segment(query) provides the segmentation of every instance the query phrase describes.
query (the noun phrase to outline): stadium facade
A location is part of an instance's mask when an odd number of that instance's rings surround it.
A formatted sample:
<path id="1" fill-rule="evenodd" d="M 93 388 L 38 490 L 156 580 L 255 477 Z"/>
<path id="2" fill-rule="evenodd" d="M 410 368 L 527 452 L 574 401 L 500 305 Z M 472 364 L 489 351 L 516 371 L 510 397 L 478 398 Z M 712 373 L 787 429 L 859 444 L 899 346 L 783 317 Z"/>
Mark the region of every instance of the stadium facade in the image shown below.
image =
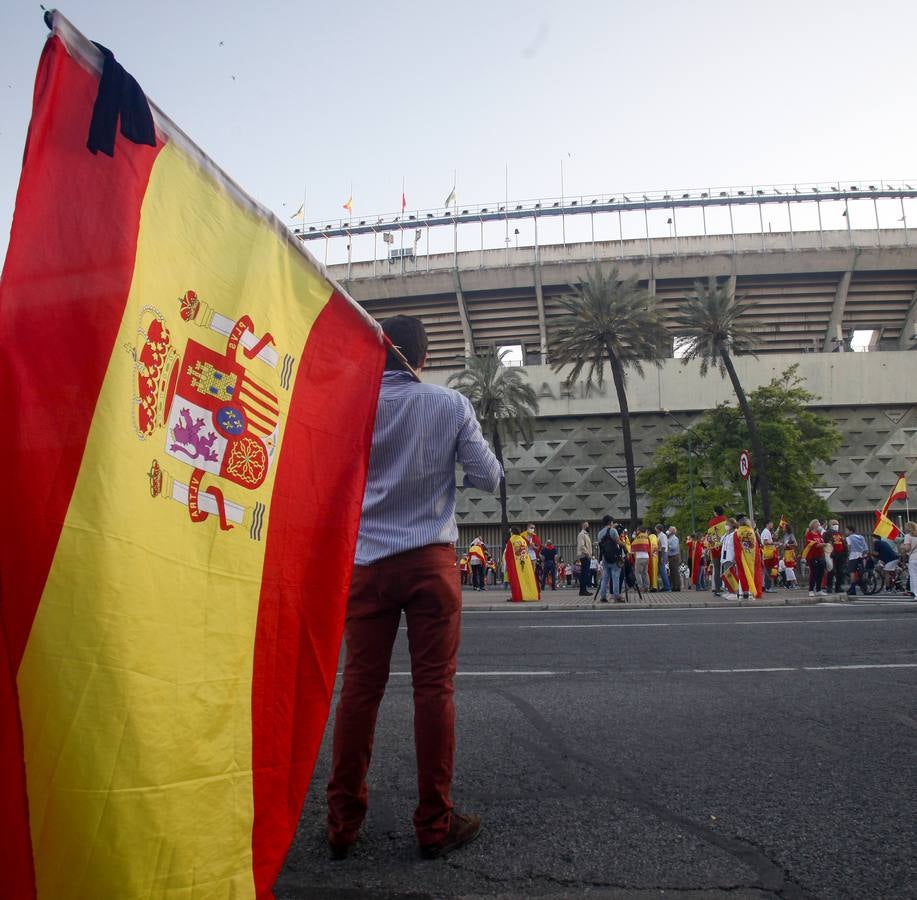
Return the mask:
<path id="1" fill-rule="evenodd" d="M 750 391 L 795 364 L 807 388 L 817 397 L 812 406 L 837 422 L 844 440 L 835 460 L 818 470 L 830 508 L 846 520 L 865 528 L 901 470 L 917 478 L 917 322 L 917 252 L 905 221 L 903 227 L 661 237 L 485 249 L 437 254 L 390 253 L 388 260 L 369 260 L 330 266 L 330 272 L 377 320 L 401 313 L 422 318 L 431 337 L 426 379 L 443 385 L 468 355 L 490 344 L 515 348 L 541 401 L 534 442 L 509 448 L 506 454 L 510 519 L 535 522 L 560 545 L 571 545 L 580 520 L 626 514 L 627 496 L 617 402 L 610 379 L 602 391 L 581 382 L 567 388 L 563 372 L 552 371 L 552 323 L 562 312 L 557 301 L 596 263 L 617 266 L 623 277 L 635 275 L 671 316 L 698 279 L 725 278 L 731 290 L 754 301 L 745 323 L 756 333 L 760 355 L 735 359 L 742 384 Z M 641 377 L 628 377 L 636 466 L 648 465 L 656 447 L 680 426 L 690 425 L 705 409 L 734 398 L 729 383 L 715 372 L 702 379 L 696 366 L 676 359 L 676 334 L 671 357 Z M 458 514 L 462 541 L 477 533 L 495 542 L 500 518 L 498 498 L 470 490 L 460 495 Z M 869 352 L 847 352 L 855 332 L 864 341 Z"/>

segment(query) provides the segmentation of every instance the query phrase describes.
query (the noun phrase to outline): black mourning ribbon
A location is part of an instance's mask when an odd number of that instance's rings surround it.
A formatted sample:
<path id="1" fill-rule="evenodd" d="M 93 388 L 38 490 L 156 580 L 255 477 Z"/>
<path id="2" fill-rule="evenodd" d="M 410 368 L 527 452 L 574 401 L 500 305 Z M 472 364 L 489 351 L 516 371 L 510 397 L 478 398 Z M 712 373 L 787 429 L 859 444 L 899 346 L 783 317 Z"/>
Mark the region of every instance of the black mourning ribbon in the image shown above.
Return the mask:
<path id="1" fill-rule="evenodd" d="M 152 113 L 145 95 L 137 81 L 118 63 L 110 50 L 96 43 L 104 58 L 103 70 L 93 110 L 87 143 L 88 149 L 94 154 L 100 151 L 113 158 L 116 134 L 119 118 L 121 133 L 132 142 L 156 147 L 156 140 Z"/>

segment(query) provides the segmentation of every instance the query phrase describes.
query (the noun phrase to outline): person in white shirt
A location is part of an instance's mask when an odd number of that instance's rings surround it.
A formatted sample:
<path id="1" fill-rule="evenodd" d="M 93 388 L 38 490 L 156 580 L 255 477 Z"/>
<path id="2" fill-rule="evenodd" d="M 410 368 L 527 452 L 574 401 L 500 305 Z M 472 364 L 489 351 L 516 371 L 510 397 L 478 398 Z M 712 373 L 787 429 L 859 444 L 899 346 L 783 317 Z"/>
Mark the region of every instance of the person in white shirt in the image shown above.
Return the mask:
<path id="1" fill-rule="evenodd" d="M 655 527 L 658 545 L 658 569 L 659 577 L 663 590 L 667 591 L 671 591 L 671 585 L 668 570 L 668 540 L 666 532 L 662 525 L 660 524 Z"/>
<path id="2" fill-rule="evenodd" d="M 911 598 L 917 599 L 917 523 L 910 521 L 905 526 L 906 533 L 902 545 L 902 550 L 907 554 L 909 578 L 910 579 L 909 592 Z"/>
<path id="3" fill-rule="evenodd" d="M 760 542 L 762 549 L 762 554 L 776 553 L 776 550 L 772 551 L 768 551 L 763 548 L 774 547 L 774 542 L 772 528 L 773 522 L 769 519 L 760 533 Z M 763 567 L 763 586 L 764 592 L 773 592 L 773 580 L 770 573 L 772 566 L 768 561 L 765 561 Z"/>
<path id="4" fill-rule="evenodd" d="M 733 533 L 738 525 L 734 518 L 730 518 L 727 523 L 727 529 L 721 540 L 720 549 L 721 577 L 729 568 L 733 567 L 736 563 Z M 736 599 L 736 595 L 731 594 L 724 589 L 723 596 L 728 599 Z"/>

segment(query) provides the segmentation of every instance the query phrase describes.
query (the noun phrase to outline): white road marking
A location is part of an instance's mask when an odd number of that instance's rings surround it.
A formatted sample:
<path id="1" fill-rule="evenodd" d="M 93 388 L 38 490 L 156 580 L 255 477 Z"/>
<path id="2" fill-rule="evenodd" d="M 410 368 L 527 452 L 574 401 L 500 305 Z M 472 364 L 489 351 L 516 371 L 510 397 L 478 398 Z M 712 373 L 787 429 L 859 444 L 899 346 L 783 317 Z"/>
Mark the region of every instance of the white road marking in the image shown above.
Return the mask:
<path id="1" fill-rule="evenodd" d="M 736 668 L 627 670 L 615 672 L 604 672 L 600 670 L 569 670 L 565 671 L 543 670 L 514 670 L 460 671 L 456 672 L 456 677 L 554 677 L 613 675 L 617 676 L 628 675 L 729 674 L 767 674 L 792 672 L 851 671 L 897 669 L 917 669 L 917 663 L 887 663 L 885 664 L 855 664 L 816 666 Z M 410 671 L 392 671 L 389 676 L 410 678 L 412 674 Z M 338 670 L 337 676 L 342 678 L 343 672 Z"/>
<path id="2" fill-rule="evenodd" d="M 790 619 L 784 620 L 769 620 L 713 622 L 641 623 L 602 623 L 580 624 L 548 624 L 520 625 L 519 629 L 587 629 L 610 628 L 648 627 L 694 627 L 711 626 L 720 627 L 727 625 L 747 626 L 768 625 L 834 624 L 851 623 L 865 624 L 882 621 L 890 621 L 894 619 L 912 619 L 908 617 L 890 617 L 879 617 L 841 619 L 803 620 Z"/>
<path id="3" fill-rule="evenodd" d="M 486 677 L 509 676 L 519 677 L 520 676 L 555 676 L 575 674 L 584 674 L 576 671 L 565 672 L 542 670 L 537 670 L 517 671 L 510 670 L 506 671 L 457 671 L 455 676 L 481 676 Z M 412 673 L 409 671 L 393 671 L 389 673 L 390 677 L 411 677 Z M 343 671 L 337 671 L 338 678 L 343 675 Z"/>
<path id="4" fill-rule="evenodd" d="M 801 672 L 825 671 L 867 670 L 882 669 L 917 668 L 917 663 L 895 663 L 891 664 L 856 664 L 825 666 L 812 666 L 760 668 L 735 668 L 713 669 L 700 669 L 686 670 L 698 674 L 762 673 L 803 671 Z"/>

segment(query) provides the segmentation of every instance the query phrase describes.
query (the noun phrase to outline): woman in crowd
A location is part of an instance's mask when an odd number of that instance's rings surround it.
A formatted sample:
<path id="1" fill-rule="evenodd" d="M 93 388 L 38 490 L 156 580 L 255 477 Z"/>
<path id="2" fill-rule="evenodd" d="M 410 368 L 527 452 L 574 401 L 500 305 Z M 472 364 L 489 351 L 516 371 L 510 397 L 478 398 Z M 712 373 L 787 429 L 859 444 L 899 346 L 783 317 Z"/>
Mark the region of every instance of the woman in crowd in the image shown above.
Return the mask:
<path id="1" fill-rule="evenodd" d="M 826 592 L 822 587 L 823 579 L 826 573 L 825 552 L 826 546 L 821 528 L 821 524 L 818 519 L 813 519 L 810 523 L 804 537 L 802 556 L 806 562 L 809 574 L 809 596 L 813 598 L 818 593 L 825 596 Z"/>
<path id="2" fill-rule="evenodd" d="M 534 567 L 528 551 L 528 543 L 522 535 L 519 527 L 514 525 L 506 545 L 504 555 L 504 560 L 511 593 L 510 601 L 517 602 L 536 601 L 540 600 L 540 590 Z"/>

